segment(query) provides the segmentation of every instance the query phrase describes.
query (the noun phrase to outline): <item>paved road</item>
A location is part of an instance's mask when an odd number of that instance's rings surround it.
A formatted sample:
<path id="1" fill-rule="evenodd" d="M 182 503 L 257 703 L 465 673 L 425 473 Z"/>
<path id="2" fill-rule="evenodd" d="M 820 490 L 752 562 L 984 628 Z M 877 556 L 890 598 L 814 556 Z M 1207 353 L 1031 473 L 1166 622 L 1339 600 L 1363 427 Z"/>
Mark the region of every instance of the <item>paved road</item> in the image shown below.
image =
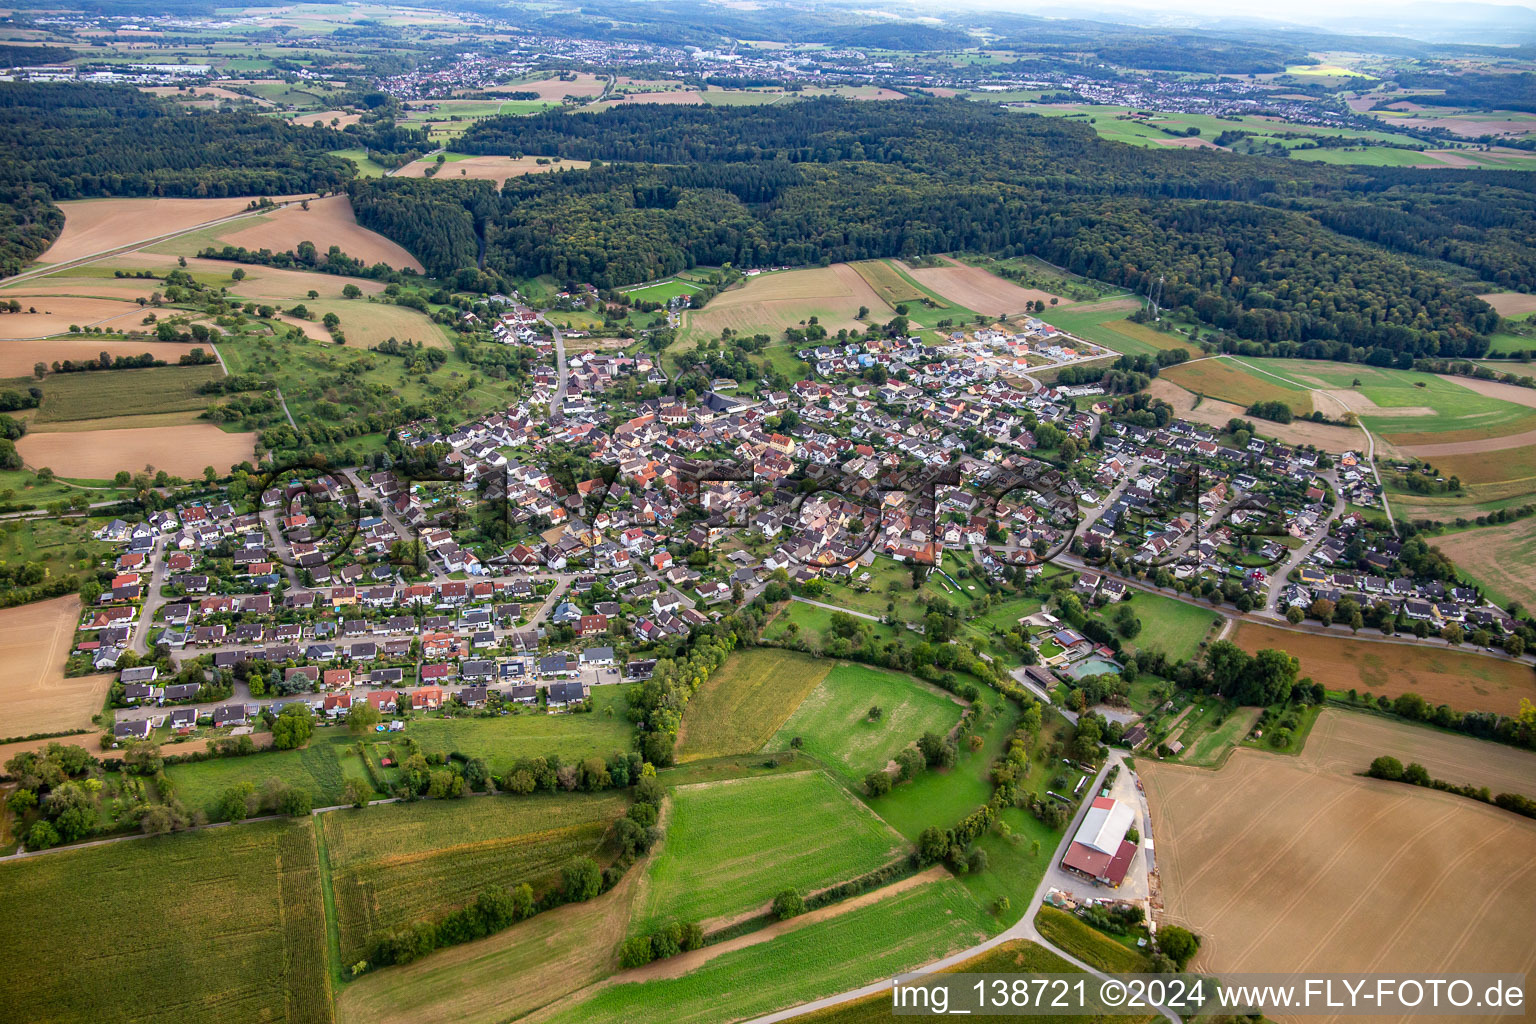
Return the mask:
<path id="1" fill-rule="evenodd" d="M 161 595 L 167 572 L 167 564 L 165 556 L 165 539 L 158 538 L 150 555 L 153 568 L 143 604 L 135 625 L 131 647 L 134 652 L 142 656 L 149 653 L 149 635 L 154 627 L 154 617 L 158 609 L 167 603 L 167 599 Z"/>
<path id="2" fill-rule="evenodd" d="M 568 369 L 563 334 L 560 328 L 553 323 L 547 316 L 540 314 L 539 319 L 551 329 L 557 360 L 557 387 L 550 404 L 550 419 L 552 423 L 559 422 L 562 418 L 562 403 L 568 392 Z"/>
<path id="3" fill-rule="evenodd" d="M 1333 486 L 1335 495 L 1333 508 L 1313 533 L 1271 576 L 1264 611 L 1270 615 L 1279 615 L 1278 604 L 1279 598 L 1286 586 L 1290 574 L 1306 560 L 1328 536 L 1328 527 L 1344 513 L 1346 504 L 1338 488 L 1336 479 L 1325 473 L 1324 477 Z"/>

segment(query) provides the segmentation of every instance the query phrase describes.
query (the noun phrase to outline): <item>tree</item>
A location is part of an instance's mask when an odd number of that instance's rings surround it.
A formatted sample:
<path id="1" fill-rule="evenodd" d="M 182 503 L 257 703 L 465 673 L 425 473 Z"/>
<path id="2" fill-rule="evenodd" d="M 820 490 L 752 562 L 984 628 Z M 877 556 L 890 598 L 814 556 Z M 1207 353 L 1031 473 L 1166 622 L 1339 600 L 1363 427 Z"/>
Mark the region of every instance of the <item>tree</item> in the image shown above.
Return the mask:
<path id="1" fill-rule="evenodd" d="M 227 788 L 216 805 L 216 816 L 222 820 L 234 822 L 242 821 L 253 813 L 255 801 L 255 788 L 249 781 L 242 781 Z"/>
<path id="2" fill-rule="evenodd" d="M 296 786 L 290 786 L 282 789 L 277 801 L 276 810 L 283 815 L 291 817 L 300 817 L 309 815 L 312 811 L 313 801 L 312 795 L 307 788 Z"/>
<path id="3" fill-rule="evenodd" d="M 354 734 L 364 734 L 372 731 L 381 719 L 380 711 L 369 701 L 365 700 L 360 702 L 355 700 L 347 716 L 347 722 L 349 731 Z"/>
<path id="4" fill-rule="evenodd" d="M 591 857 L 579 857 L 568 864 L 562 871 L 564 893 L 567 902 L 583 902 L 596 896 L 602 891 L 602 874 L 596 862 Z"/>
<path id="5" fill-rule="evenodd" d="M 778 893 L 773 900 L 772 911 L 778 920 L 783 921 L 799 915 L 805 911 L 805 902 L 802 896 L 794 889 L 787 889 Z"/>
<path id="6" fill-rule="evenodd" d="M 1297 625 L 1303 622 L 1305 618 L 1305 614 L 1299 605 L 1293 605 L 1287 609 L 1285 617 L 1290 624 Z"/>
<path id="7" fill-rule="evenodd" d="M 347 299 L 355 299 L 361 296 L 361 289 L 355 284 L 349 283 L 343 286 L 342 293 L 343 297 Z"/>
<path id="8" fill-rule="evenodd" d="M 935 826 L 929 826 L 920 833 L 917 845 L 917 852 L 919 863 L 925 865 L 941 862 L 949 854 L 949 838 L 945 831 Z"/>
<path id="9" fill-rule="evenodd" d="M 1159 950 L 1174 961 L 1181 971 L 1198 951 L 1200 944 L 1199 937 L 1186 929 L 1176 925 L 1165 925 L 1157 931 L 1157 943 Z"/>
<path id="10" fill-rule="evenodd" d="M 871 797 L 883 796 L 892 789 L 892 780 L 890 774 L 882 769 L 869 772 L 866 776 L 864 782 L 867 794 Z"/>
<path id="11" fill-rule="evenodd" d="M 243 280 L 246 276 L 246 271 L 242 268 L 236 268 L 232 271 L 231 276 L 232 280 L 237 282 Z"/>
<path id="12" fill-rule="evenodd" d="M 1404 767 L 1397 758 L 1387 755 L 1383 755 L 1374 759 L 1366 773 L 1372 777 L 1394 781 L 1399 780 L 1403 777 Z"/>
<path id="13" fill-rule="evenodd" d="M 278 749 L 293 749 L 303 746 L 310 739 L 313 729 L 313 721 L 310 710 L 304 702 L 295 702 L 286 706 L 274 722 L 272 728 L 273 746 Z"/>
<path id="14" fill-rule="evenodd" d="M 344 800 L 354 808 L 362 808 L 367 806 L 372 796 L 372 791 L 370 786 L 360 778 L 354 777 L 348 779 L 344 788 Z"/>

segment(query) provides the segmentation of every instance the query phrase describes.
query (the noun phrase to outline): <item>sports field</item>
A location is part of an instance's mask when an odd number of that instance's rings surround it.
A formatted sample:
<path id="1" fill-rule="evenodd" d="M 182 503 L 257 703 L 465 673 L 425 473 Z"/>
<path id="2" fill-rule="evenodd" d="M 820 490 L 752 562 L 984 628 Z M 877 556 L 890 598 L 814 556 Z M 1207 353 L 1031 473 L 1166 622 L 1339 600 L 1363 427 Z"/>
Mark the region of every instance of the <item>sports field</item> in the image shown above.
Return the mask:
<path id="1" fill-rule="evenodd" d="M 1371 639 L 1367 630 L 1360 637 L 1330 636 L 1287 630 L 1243 620 L 1237 624 L 1229 638 L 1250 653 L 1265 648 L 1285 649 L 1300 660 L 1299 675 L 1322 682 L 1329 690 L 1350 690 L 1394 697 L 1410 691 L 1437 705 L 1443 703 L 1459 711 L 1483 710 L 1514 714 L 1522 697 L 1536 701 L 1536 678 L 1529 666 L 1500 657 L 1417 644 L 1382 642 Z"/>
<path id="2" fill-rule="evenodd" d="M 838 664 L 779 729 L 769 744 L 773 749 L 788 749 L 796 736 L 803 741 L 803 750 L 833 766 L 856 786 L 869 771 L 885 767 L 899 751 L 930 730 L 944 736 L 957 724 L 963 709 L 954 699 L 909 677 L 861 665 Z M 876 705 L 884 712 L 878 720 L 870 720 L 869 710 Z"/>
<path id="3" fill-rule="evenodd" d="M 759 750 L 830 671 L 833 662 L 775 648 L 753 648 L 737 652 L 695 692 L 686 709 L 678 738 L 677 758 L 680 762 Z"/>
<path id="4" fill-rule="evenodd" d="M 0 700 L 7 710 L 0 730 L 8 736 L 23 736 L 38 732 L 54 732 L 77 728 L 90 728 L 92 716 L 100 711 L 115 676 L 114 672 L 66 679 L 63 672 L 83 610 L 80 600 L 75 594 L 0 610 L 0 661 L 7 669 L 0 677 Z"/>
<path id="5" fill-rule="evenodd" d="M 902 838 L 818 770 L 679 787 L 673 791 L 671 813 L 662 850 L 653 860 L 637 906 L 632 931 L 644 933 L 670 920 L 702 922 L 708 932 L 736 917 L 765 911 L 776 893 L 793 887 L 804 895 L 837 882 L 857 877 L 901 856 L 907 845 Z"/>
<path id="6" fill-rule="evenodd" d="M 1278 379 L 1253 372 L 1240 362 L 1220 357 L 1189 362 L 1164 369 L 1160 376 L 1194 393 L 1238 405 L 1245 409 L 1258 402 L 1282 401 L 1298 416 L 1310 414 L 1314 409 L 1310 394 L 1303 388 L 1287 384 Z"/>
<path id="7" fill-rule="evenodd" d="M 350 964 L 365 957 L 369 939 L 379 933 L 423 921 L 437 921 L 491 887 L 509 888 L 527 882 L 539 895 L 558 879 L 560 870 L 574 857 L 594 854 L 614 820 L 623 813 L 628 802 L 620 792 L 468 798 L 455 801 L 422 801 L 327 813 L 322 817 L 344 962 Z"/>
<path id="8" fill-rule="evenodd" d="M 867 307 L 870 316 L 883 322 L 894 313 L 852 266 L 842 263 L 826 267 L 778 272 L 760 276 L 719 294 L 702 310 L 684 314 L 683 336 L 690 340 L 715 338 L 726 326 L 749 335 L 761 332 L 776 336 L 789 327 L 799 327 L 814 315 L 831 334 L 842 328 L 863 330 L 866 325 L 855 317 L 860 307 Z"/>
<path id="9" fill-rule="evenodd" d="M 1536 889 L 1528 884 L 1528 865 L 1536 854 L 1536 822 L 1463 797 L 1354 775 L 1366 766 L 1352 762 L 1354 755 L 1327 757 L 1331 735 L 1314 732 L 1301 759 L 1240 748 L 1219 772 L 1153 762 L 1140 765 L 1151 811 L 1168 921 L 1189 927 L 1204 938 L 1195 967 L 1218 971 L 1416 971 L 1530 971 L 1536 956 L 1525 936 L 1536 907 Z M 1479 759 L 1483 741 L 1449 736 Z M 1347 735 L 1354 727 L 1353 716 L 1337 731 Z"/>
<path id="10" fill-rule="evenodd" d="M 1430 542 L 1451 559 L 1463 575 L 1478 585 L 1500 605 L 1506 607 L 1514 601 L 1527 608 L 1536 607 L 1536 574 L 1531 571 L 1536 562 L 1536 518 L 1528 517 L 1513 522 L 1443 535 Z"/>
<path id="11" fill-rule="evenodd" d="M 333 1019 L 314 825 L 307 820 L 257 823 L 86 848 L 0 864 L 0 886 L 5 890 L 5 927 L 0 929 L 0 946 L 9 964 L 0 987 L 8 1020 L 96 1023 L 106 1020 L 217 1022 L 272 1020 L 325 1024 Z"/>

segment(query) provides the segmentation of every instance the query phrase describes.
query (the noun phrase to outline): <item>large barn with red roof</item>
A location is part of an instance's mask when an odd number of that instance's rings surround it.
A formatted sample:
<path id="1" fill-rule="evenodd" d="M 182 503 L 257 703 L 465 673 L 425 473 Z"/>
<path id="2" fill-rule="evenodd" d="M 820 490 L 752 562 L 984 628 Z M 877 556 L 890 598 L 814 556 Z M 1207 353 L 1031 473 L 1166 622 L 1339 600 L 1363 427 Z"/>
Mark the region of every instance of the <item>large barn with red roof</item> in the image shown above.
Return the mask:
<path id="1" fill-rule="evenodd" d="M 1093 802 L 1061 862 L 1061 866 L 1104 884 L 1116 887 L 1124 880 L 1137 850 L 1136 845 L 1125 838 L 1134 820 L 1132 807 L 1108 797 L 1097 797 Z"/>

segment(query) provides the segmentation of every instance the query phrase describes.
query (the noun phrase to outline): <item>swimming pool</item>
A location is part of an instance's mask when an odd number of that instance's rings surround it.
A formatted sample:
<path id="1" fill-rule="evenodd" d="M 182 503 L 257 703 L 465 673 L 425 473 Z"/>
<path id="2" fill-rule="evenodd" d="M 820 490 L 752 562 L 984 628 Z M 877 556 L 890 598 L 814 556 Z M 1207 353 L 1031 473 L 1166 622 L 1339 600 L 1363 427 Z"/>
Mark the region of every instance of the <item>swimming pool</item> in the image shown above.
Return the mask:
<path id="1" fill-rule="evenodd" d="M 1073 679 L 1081 679 L 1089 676 L 1105 674 L 1120 674 L 1121 667 L 1113 661 L 1099 657 L 1091 657 L 1067 667 L 1066 671 Z"/>

